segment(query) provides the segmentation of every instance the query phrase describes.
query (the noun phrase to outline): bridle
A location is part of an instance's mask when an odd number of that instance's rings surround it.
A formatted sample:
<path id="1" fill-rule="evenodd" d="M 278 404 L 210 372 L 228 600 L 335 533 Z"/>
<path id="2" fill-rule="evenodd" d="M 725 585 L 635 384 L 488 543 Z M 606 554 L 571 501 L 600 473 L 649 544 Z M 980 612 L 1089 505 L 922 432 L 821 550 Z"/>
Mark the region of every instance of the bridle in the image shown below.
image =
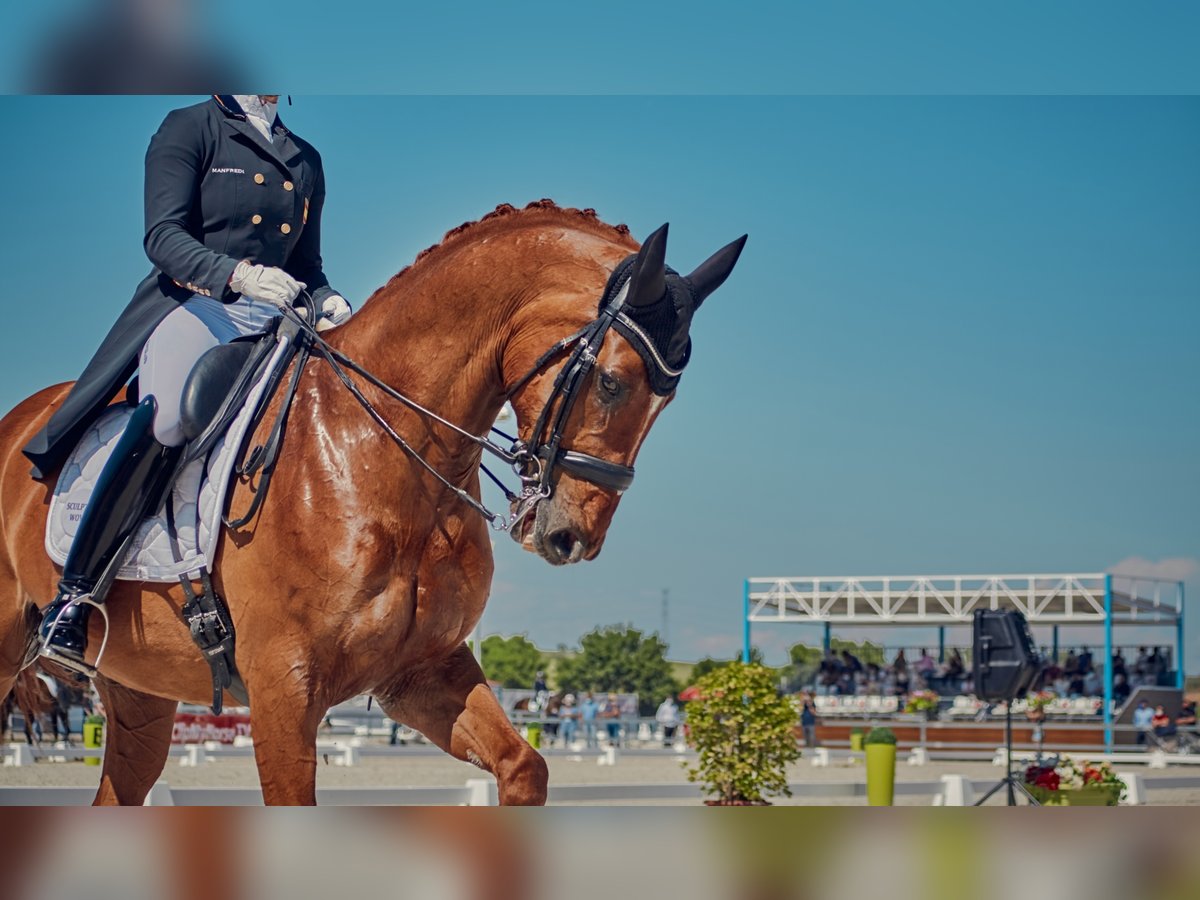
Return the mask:
<path id="1" fill-rule="evenodd" d="M 493 426 L 489 431 L 510 442 L 508 449 L 489 438 L 473 434 L 399 392 L 358 363 L 328 344 L 312 325 L 317 304 L 306 290 L 301 292 L 307 315 L 290 308 L 283 312 L 308 337 L 314 354 L 320 356 L 386 435 L 408 455 L 498 531 L 511 532 L 540 502 L 553 496 L 555 471 L 560 470 L 611 492 L 622 493 L 633 484 L 634 468 L 562 446 L 564 429 L 589 373 L 594 367 L 605 338 L 620 313 L 630 287 L 628 280 L 590 323 L 551 346 L 505 394 L 506 402 L 562 354 L 568 353 L 538 417 L 528 443 Z M 512 491 L 482 463 L 480 467 L 503 492 L 512 508 L 507 516 L 492 511 L 460 487 L 448 480 L 394 429 L 363 394 L 348 372 L 353 372 L 411 410 L 454 431 L 512 468 L 521 482 L 519 492 Z"/>

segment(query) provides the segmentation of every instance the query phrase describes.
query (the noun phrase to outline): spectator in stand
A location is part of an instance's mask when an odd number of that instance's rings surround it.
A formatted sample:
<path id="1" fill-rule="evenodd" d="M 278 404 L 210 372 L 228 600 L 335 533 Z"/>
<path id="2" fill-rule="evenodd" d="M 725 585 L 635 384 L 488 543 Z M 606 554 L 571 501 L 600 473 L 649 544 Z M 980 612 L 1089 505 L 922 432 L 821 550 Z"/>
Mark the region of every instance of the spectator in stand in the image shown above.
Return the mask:
<path id="1" fill-rule="evenodd" d="M 1183 729 L 1194 731 L 1196 726 L 1196 700 L 1185 700 L 1182 705 L 1180 713 L 1176 718 L 1176 723 L 1177 729 Z"/>
<path id="2" fill-rule="evenodd" d="M 895 694 L 898 696 L 906 696 L 909 692 L 910 677 L 906 657 L 903 649 L 898 651 L 892 666 L 892 671 L 895 681 Z"/>
<path id="3" fill-rule="evenodd" d="M 1060 669 L 1060 674 L 1054 681 L 1051 688 L 1057 696 L 1066 696 L 1068 692 L 1070 682 L 1067 676 Z"/>
<path id="4" fill-rule="evenodd" d="M 1135 685 L 1143 684 L 1145 677 L 1149 671 L 1149 656 L 1145 647 L 1140 647 L 1134 666 Z"/>
<path id="5" fill-rule="evenodd" d="M 862 671 L 862 664 L 858 657 L 853 654 L 848 650 L 843 650 L 841 654 L 843 670 L 855 673 Z"/>
<path id="6" fill-rule="evenodd" d="M 1163 677 L 1166 673 L 1167 669 L 1167 653 L 1166 648 L 1161 648 L 1155 647 L 1149 660 L 1151 674 L 1154 679 L 1153 683 L 1157 685 L 1163 683 Z"/>
<path id="7" fill-rule="evenodd" d="M 560 720 L 559 733 L 562 739 L 562 746 L 567 749 L 574 743 L 580 712 L 576 705 L 576 698 L 574 694 L 568 693 L 563 697 L 558 714 Z"/>
<path id="8" fill-rule="evenodd" d="M 1084 676 L 1078 671 L 1069 678 L 1067 693 L 1070 698 L 1076 698 L 1084 696 Z"/>
<path id="9" fill-rule="evenodd" d="M 1151 728 L 1154 712 L 1145 700 L 1141 700 L 1133 712 L 1133 726 L 1138 729 L 1137 736 L 1137 744 L 1142 745 L 1146 743 L 1146 732 Z"/>
<path id="10" fill-rule="evenodd" d="M 1078 658 L 1072 649 L 1068 654 L 1063 666 L 1063 671 L 1069 680 L 1080 671 Z"/>
<path id="11" fill-rule="evenodd" d="M 836 686 L 841 670 L 841 666 L 832 650 L 827 650 L 819 668 L 818 687 L 818 693 L 828 695 L 836 692 Z"/>
<path id="12" fill-rule="evenodd" d="M 878 664 L 871 663 L 867 665 L 866 678 L 867 679 L 866 688 L 868 694 L 882 694 L 883 688 L 881 670 Z"/>
<path id="13" fill-rule="evenodd" d="M 915 666 L 916 671 L 920 676 L 928 681 L 936 667 L 935 661 L 927 650 L 922 650 L 922 654 Z"/>
<path id="14" fill-rule="evenodd" d="M 610 692 L 600 708 L 599 717 L 605 720 L 606 733 L 610 744 L 616 747 L 620 747 L 621 711 L 618 694 Z"/>
<path id="15" fill-rule="evenodd" d="M 818 747 L 815 729 L 818 721 L 812 696 L 806 693 L 801 696 L 801 709 L 800 718 L 804 739 L 804 744 L 806 748 Z"/>
<path id="16" fill-rule="evenodd" d="M 1119 650 L 1112 656 L 1112 665 L 1114 678 L 1119 675 L 1127 675 L 1126 668 L 1126 662 Z"/>
<path id="17" fill-rule="evenodd" d="M 947 677 L 953 679 L 961 679 L 965 671 L 965 664 L 963 658 L 959 649 L 955 648 L 952 652 L 950 659 L 947 664 Z"/>
<path id="18" fill-rule="evenodd" d="M 580 708 L 580 718 L 584 728 L 586 744 L 587 748 L 595 748 L 597 744 L 597 732 L 596 719 L 598 715 L 599 706 L 592 693 L 588 691 Z"/>
<path id="19" fill-rule="evenodd" d="M 1151 722 L 1151 726 L 1156 737 L 1160 738 L 1172 736 L 1176 733 L 1176 728 L 1171 718 L 1166 712 L 1164 707 L 1161 704 L 1156 706 Z"/>
<path id="20" fill-rule="evenodd" d="M 1130 696 L 1131 690 L 1125 674 L 1114 674 L 1113 685 L 1113 697 L 1118 705 L 1124 704 Z"/>
<path id="21" fill-rule="evenodd" d="M 1102 681 L 1098 672 L 1094 668 L 1090 668 L 1083 677 L 1083 695 L 1090 697 L 1098 696 L 1103 693 Z"/>
<path id="22" fill-rule="evenodd" d="M 673 696 L 668 695 L 657 709 L 656 720 L 663 728 L 663 748 L 670 748 L 674 742 L 674 737 L 680 721 L 679 709 Z"/>
<path id="23" fill-rule="evenodd" d="M 1078 659 L 1078 663 L 1080 672 L 1085 675 L 1093 670 L 1093 655 L 1085 645 Z"/>

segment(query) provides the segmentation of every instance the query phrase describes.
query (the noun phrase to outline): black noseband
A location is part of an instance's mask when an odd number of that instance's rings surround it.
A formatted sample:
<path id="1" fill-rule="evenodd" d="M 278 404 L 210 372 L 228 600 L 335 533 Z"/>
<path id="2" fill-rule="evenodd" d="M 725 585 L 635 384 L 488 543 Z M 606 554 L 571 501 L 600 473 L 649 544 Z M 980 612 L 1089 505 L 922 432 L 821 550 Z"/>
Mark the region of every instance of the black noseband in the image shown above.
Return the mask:
<path id="1" fill-rule="evenodd" d="M 555 462 L 565 472 L 604 489 L 620 493 L 626 491 L 633 483 L 635 473 L 634 468 L 575 451 L 559 449 Z M 549 447 L 543 447 L 540 455 L 544 460 L 549 454 Z"/>

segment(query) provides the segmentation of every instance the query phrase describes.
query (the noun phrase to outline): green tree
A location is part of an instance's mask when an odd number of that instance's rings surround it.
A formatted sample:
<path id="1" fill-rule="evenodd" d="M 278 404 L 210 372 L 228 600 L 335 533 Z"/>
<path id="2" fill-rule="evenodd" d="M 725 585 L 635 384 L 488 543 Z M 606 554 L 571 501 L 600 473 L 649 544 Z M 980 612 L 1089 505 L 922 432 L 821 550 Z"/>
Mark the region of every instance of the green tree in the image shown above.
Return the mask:
<path id="1" fill-rule="evenodd" d="M 794 732 L 798 714 L 790 698 L 778 695 L 774 672 L 761 665 L 734 662 L 712 671 L 699 682 L 701 697 L 687 706 L 688 742 L 698 750 L 696 764 L 686 767 L 689 781 L 702 783 L 707 793 L 715 795 L 722 803 L 760 803 L 773 794 L 790 795 L 785 768 L 800 756 Z"/>
<path id="2" fill-rule="evenodd" d="M 507 688 L 529 688 L 533 685 L 537 671 L 545 669 L 545 659 L 534 644 L 521 634 L 506 638 L 493 634 L 482 641 L 482 666 L 487 677 Z"/>
<path id="3" fill-rule="evenodd" d="M 671 668 L 665 657 L 666 646 L 655 633 L 646 637 L 641 631 L 629 626 L 606 626 L 580 637 L 580 652 L 573 659 L 559 659 L 556 671 L 560 689 L 577 691 L 637 693 L 639 698 L 639 714 L 650 715 L 667 695 L 678 693 L 679 687 L 671 674 Z"/>
<path id="4" fill-rule="evenodd" d="M 694 665 L 691 675 L 691 679 L 693 683 L 713 671 L 719 668 L 741 660 L 741 651 L 737 651 L 728 659 L 717 659 L 710 657 L 704 657 Z M 751 646 L 750 663 L 760 664 L 764 663 L 762 651 L 757 646 Z"/>

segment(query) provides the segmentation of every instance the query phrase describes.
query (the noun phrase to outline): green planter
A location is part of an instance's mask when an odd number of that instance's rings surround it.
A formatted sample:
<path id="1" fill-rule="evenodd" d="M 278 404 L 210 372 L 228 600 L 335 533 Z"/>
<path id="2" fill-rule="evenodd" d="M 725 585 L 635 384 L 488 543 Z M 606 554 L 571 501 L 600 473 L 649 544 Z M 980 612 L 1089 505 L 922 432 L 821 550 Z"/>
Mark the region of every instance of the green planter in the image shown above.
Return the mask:
<path id="1" fill-rule="evenodd" d="M 856 752 L 862 752 L 864 749 L 864 734 L 861 732 L 852 732 L 849 737 L 850 741 L 850 750 Z"/>
<path id="2" fill-rule="evenodd" d="M 539 750 L 541 742 L 542 726 L 540 722 L 530 722 L 526 727 L 526 732 L 527 740 L 531 747 Z"/>
<path id="3" fill-rule="evenodd" d="M 865 746 L 866 760 L 867 790 L 868 806 L 893 806 L 896 756 L 896 748 L 894 744 L 873 743 Z"/>
<path id="4" fill-rule="evenodd" d="M 1026 785 L 1031 794 L 1044 806 L 1117 806 L 1122 788 L 1117 785 L 1092 785 L 1079 789 L 1066 789 L 1054 790 L 1034 785 Z"/>
<path id="5" fill-rule="evenodd" d="M 103 722 L 85 722 L 82 727 L 83 744 L 85 748 L 94 749 L 102 747 L 103 738 Z M 102 763 L 100 757 L 85 757 L 84 764 L 90 766 L 98 766 Z"/>

